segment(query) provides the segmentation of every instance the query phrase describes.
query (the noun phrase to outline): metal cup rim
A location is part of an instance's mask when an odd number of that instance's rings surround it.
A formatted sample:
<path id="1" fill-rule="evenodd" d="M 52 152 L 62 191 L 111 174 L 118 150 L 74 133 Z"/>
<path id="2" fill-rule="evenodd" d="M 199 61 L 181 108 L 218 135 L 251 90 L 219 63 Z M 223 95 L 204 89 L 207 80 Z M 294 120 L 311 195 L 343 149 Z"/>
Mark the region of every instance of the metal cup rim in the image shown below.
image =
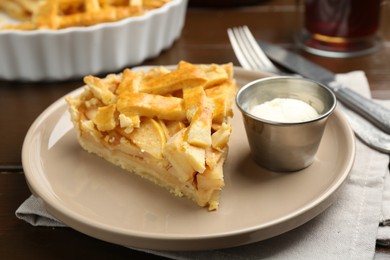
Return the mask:
<path id="1" fill-rule="evenodd" d="M 304 78 L 300 78 L 292 76 L 273 76 L 271 77 L 261 78 L 250 82 L 246 84 L 240 88 L 236 95 L 235 101 L 237 106 L 242 113 L 246 116 L 258 121 L 268 124 L 283 126 L 289 126 L 302 124 L 306 124 L 317 121 L 321 120 L 329 116 L 334 110 L 336 108 L 337 102 L 336 96 L 330 88 L 323 84 L 314 80 Z M 280 79 L 291 80 L 299 80 L 303 81 L 310 82 L 324 89 L 329 93 L 333 100 L 332 105 L 328 110 L 312 120 L 308 120 L 299 122 L 282 122 L 269 120 L 258 117 L 250 113 L 250 112 L 243 108 L 239 101 L 239 99 L 242 94 L 246 90 L 259 82 L 271 81 L 276 80 L 282 80 Z"/>

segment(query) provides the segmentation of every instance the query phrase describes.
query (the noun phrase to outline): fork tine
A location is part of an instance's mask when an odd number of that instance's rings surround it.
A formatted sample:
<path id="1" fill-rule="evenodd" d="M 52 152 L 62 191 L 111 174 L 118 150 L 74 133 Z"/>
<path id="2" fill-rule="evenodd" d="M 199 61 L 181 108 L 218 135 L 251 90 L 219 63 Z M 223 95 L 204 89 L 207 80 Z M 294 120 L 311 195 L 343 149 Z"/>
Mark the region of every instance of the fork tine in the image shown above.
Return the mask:
<path id="1" fill-rule="evenodd" d="M 233 29 L 229 28 L 227 32 L 228 32 L 229 39 L 235 54 L 240 63 L 242 67 L 249 70 L 253 68 L 251 66 L 250 64 L 247 60 L 239 44 L 235 35 L 235 31 L 233 31 L 234 27 Z"/>
<path id="2" fill-rule="evenodd" d="M 242 48 L 245 55 L 246 59 L 251 65 L 252 69 L 256 70 L 257 69 L 262 69 L 266 68 L 265 64 L 263 64 L 261 59 L 257 56 L 256 52 L 253 47 L 251 42 L 249 40 L 247 33 L 242 26 L 238 28 L 236 28 L 236 35 L 241 47 Z"/>
<path id="3" fill-rule="evenodd" d="M 247 69 L 249 69 L 254 70 L 259 69 L 259 65 L 254 58 L 250 45 L 247 39 L 245 34 L 242 30 L 241 27 L 236 27 L 232 29 L 233 36 L 238 46 L 239 54 L 240 52 L 240 57 L 239 61 L 244 63 Z M 261 65 L 260 63 L 260 67 L 262 67 Z"/>
<path id="4" fill-rule="evenodd" d="M 268 58 L 257 43 L 255 39 L 247 26 L 237 27 L 228 30 L 228 35 L 232 46 L 236 56 L 243 68 L 248 69 L 257 70 L 255 69 L 265 70 L 270 72 L 274 72 L 278 73 L 279 71 Z"/>
<path id="5" fill-rule="evenodd" d="M 242 29 L 246 36 L 254 53 L 258 59 L 265 67 L 270 68 L 274 68 L 276 69 L 273 64 L 268 58 L 260 47 L 256 41 L 254 37 L 247 26 L 243 26 L 243 28 Z"/>
<path id="6" fill-rule="evenodd" d="M 236 38 L 248 63 L 250 64 L 251 68 L 255 70 L 263 67 L 261 63 L 259 63 L 255 56 L 252 48 L 245 33 L 241 27 L 237 27 L 239 28 L 234 28 L 233 31 L 235 32 Z"/>

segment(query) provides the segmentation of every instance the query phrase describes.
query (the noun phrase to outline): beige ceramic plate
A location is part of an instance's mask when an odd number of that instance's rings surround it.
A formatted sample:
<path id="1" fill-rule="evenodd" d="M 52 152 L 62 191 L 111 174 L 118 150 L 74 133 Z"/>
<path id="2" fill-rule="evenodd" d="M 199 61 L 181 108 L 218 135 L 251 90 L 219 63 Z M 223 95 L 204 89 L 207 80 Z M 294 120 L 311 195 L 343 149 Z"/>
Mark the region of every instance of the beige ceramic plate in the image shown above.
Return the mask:
<path id="1" fill-rule="evenodd" d="M 201 250 L 236 246 L 266 239 L 288 231 L 312 219 L 333 203 L 336 197 L 336 192 L 343 184 L 352 166 L 355 152 L 353 132 L 338 109 L 330 118 L 314 164 L 304 170 L 295 173 L 283 174 L 267 171 L 257 166 L 250 158 L 250 153 L 242 122 L 241 114 L 235 109 L 229 156 L 224 168 L 226 185 L 222 193 L 220 208 L 214 212 L 209 212 L 186 199 L 174 197 L 166 191 L 103 160 L 81 149 L 72 128 L 64 99 L 60 99 L 43 112 L 31 127 L 25 139 L 22 153 L 23 165 L 28 183 L 33 193 L 44 201 L 46 209 L 54 216 L 72 228 L 93 237 L 125 246 L 153 249 L 174 250 Z M 260 72 L 251 72 L 236 68 L 235 73 L 240 85 L 266 75 Z M 79 88 L 72 95 L 81 92 Z"/>

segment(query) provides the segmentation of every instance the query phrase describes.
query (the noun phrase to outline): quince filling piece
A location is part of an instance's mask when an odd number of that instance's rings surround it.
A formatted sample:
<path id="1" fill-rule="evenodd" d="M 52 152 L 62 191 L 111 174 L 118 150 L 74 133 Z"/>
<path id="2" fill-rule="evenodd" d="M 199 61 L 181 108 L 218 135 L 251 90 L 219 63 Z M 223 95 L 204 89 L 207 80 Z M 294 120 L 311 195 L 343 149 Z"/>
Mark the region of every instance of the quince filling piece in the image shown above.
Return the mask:
<path id="1" fill-rule="evenodd" d="M 237 88 L 233 75 L 232 64 L 195 65 L 181 60 L 176 69 L 170 70 L 165 67 L 158 67 L 145 71 L 135 71 L 128 69 L 117 75 L 111 74 L 103 78 L 88 76 L 84 77 L 85 87 L 80 95 L 66 98 L 73 123 L 78 135 L 79 142 L 83 148 L 104 158 L 109 161 L 150 180 L 157 184 L 166 188 L 176 195 L 191 198 L 200 206 L 213 210 L 218 209 L 220 192 L 224 185 L 223 166 L 227 153 L 231 127 L 228 120 L 232 115 L 232 107 Z"/>

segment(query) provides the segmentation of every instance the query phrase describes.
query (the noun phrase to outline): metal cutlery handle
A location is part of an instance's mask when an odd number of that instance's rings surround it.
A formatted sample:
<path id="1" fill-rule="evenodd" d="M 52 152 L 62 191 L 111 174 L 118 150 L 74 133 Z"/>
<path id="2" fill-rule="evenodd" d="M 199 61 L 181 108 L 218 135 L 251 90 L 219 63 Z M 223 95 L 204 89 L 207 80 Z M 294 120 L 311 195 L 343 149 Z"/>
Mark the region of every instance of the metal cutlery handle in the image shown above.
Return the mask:
<path id="1" fill-rule="evenodd" d="M 336 96 L 341 102 L 354 111 L 358 113 L 364 117 L 379 128 L 388 134 L 390 134 L 390 110 L 374 102 L 374 101 L 364 97 L 352 90 L 346 87 L 343 87 L 340 85 L 335 86 L 337 83 L 332 82 L 334 92 Z"/>
<path id="2" fill-rule="evenodd" d="M 350 123 L 352 128 L 357 136 L 365 143 L 372 148 L 384 153 L 390 153 L 390 135 L 387 134 L 381 131 L 376 127 L 369 123 L 369 122 L 350 110 L 342 106 L 339 106 L 344 113 Z"/>

